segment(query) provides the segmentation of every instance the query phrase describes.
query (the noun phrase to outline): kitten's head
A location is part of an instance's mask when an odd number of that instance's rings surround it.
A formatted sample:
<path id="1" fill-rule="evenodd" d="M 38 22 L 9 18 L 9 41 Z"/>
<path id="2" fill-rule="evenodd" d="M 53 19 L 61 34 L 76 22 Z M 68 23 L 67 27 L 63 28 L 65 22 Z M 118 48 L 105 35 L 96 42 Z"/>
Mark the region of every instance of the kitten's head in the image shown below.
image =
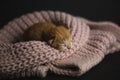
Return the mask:
<path id="1" fill-rule="evenodd" d="M 72 41 L 69 29 L 66 28 L 62 26 L 57 26 L 59 27 L 55 27 L 52 31 L 51 29 L 51 34 L 50 35 L 54 37 L 52 38 L 47 42 L 51 45 L 51 46 L 61 51 L 65 50 L 67 48 L 71 48 Z"/>

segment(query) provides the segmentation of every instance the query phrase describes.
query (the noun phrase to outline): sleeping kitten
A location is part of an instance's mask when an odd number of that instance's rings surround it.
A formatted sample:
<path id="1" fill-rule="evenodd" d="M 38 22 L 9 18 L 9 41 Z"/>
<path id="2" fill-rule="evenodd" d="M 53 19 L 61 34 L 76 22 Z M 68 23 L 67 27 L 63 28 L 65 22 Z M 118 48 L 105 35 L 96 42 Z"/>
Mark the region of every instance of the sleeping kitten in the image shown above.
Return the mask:
<path id="1" fill-rule="evenodd" d="M 71 46 L 72 41 L 71 38 L 70 31 L 66 28 L 63 26 L 57 26 L 51 23 L 37 23 L 35 24 L 26 30 L 23 36 L 24 36 L 24 40 L 26 41 L 35 40 L 45 41 L 51 46 L 61 51 L 65 50 L 66 48 L 70 48 Z"/>

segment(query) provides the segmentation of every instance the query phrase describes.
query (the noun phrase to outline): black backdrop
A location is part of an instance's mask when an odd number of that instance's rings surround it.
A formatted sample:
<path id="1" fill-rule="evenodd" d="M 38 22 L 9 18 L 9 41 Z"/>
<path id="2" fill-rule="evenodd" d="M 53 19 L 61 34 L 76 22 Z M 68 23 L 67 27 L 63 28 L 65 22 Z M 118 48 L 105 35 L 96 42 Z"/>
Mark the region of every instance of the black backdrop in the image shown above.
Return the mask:
<path id="1" fill-rule="evenodd" d="M 120 0 L 0 0 L 0 27 L 1 29 L 3 25 L 7 24 L 7 22 L 13 19 L 22 15 L 23 14 L 35 11 L 48 10 L 54 10 L 63 11 L 77 16 L 81 16 L 89 19 L 95 21 L 112 21 L 120 25 L 120 4 L 118 1 Z M 104 60 L 99 64 L 93 68 L 85 74 L 79 77 L 71 77 L 63 76 L 52 74 L 48 75 L 45 79 L 44 77 L 43 80 L 120 80 L 120 52 L 116 52 L 116 53 L 106 56 Z M 38 78 L 27 78 L 23 80 L 41 80 Z"/>

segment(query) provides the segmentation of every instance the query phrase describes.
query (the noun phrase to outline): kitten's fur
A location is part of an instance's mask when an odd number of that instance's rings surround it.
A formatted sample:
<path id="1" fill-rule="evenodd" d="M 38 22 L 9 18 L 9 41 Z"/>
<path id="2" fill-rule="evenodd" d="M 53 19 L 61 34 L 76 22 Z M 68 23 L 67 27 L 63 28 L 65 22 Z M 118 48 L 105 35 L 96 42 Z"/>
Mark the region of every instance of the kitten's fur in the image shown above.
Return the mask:
<path id="1" fill-rule="evenodd" d="M 70 48 L 71 46 L 72 41 L 71 43 L 71 38 L 70 31 L 68 29 L 63 26 L 57 26 L 51 23 L 37 23 L 35 24 L 26 30 L 24 34 L 24 39 L 25 41 L 36 40 L 45 41 L 50 45 L 55 48 L 61 51 L 65 50 L 65 48 Z"/>

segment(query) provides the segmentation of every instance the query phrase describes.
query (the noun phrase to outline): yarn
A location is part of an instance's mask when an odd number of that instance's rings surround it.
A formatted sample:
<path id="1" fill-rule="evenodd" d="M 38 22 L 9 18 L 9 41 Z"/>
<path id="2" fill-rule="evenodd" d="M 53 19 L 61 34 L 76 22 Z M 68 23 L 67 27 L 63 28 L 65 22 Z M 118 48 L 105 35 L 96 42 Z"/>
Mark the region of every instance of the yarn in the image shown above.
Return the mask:
<path id="1" fill-rule="evenodd" d="M 71 76 L 79 76 L 81 75 L 90 69 L 97 64 L 103 59 L 106 54 L 113 53 L 120 50 L 120 30 L 119 26 L 111 22 L 95 22 L 79 17 L 73 16 L 67 13 L 56 11 L 41 11 L 39 12 L 35 12 L 26 14 L 22 16 L 11 21 L 0 30 L 0 79 L 7 78 L 13 78 L 20 77 L 33 76 L 37 75 L 39 77 L 45 77 L 47 73 L 48 70 L 57 74 L 59 74 Z M 32 25 L 39 22 L 49 22 L 53 23 L 57 25 L 62 25 L 68 27 L 70 30 L 73 42 L 72 45 L 71 49 L 67 49 L 66 51 L 59 52 L 59 51 L 51 47 L 44 42 L 39 41 L 35 41 L 21 42 L 20 41 L 25 30 L 29 28 Z"/>

